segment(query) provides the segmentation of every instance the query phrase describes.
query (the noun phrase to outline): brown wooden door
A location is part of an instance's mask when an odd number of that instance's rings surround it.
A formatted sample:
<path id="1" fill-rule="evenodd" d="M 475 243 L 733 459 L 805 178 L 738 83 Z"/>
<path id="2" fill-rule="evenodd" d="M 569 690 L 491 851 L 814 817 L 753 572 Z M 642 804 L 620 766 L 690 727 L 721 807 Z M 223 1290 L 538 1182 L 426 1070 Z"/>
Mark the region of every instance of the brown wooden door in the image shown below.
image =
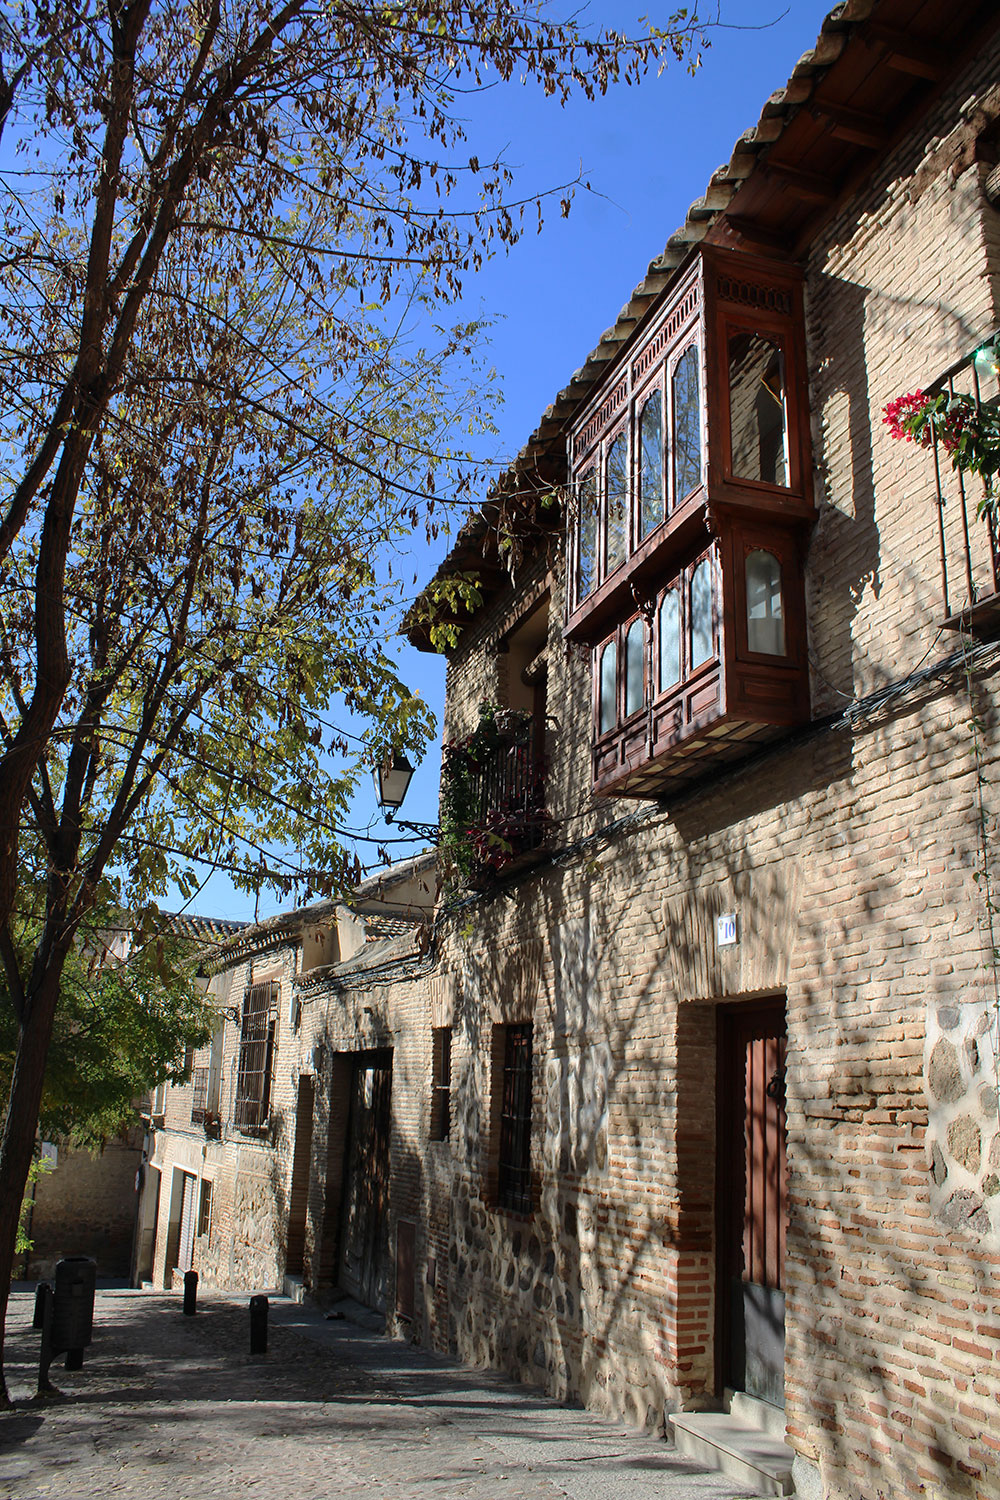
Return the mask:
<path id="1" fill-rule="evenodd" d="M 286 1273 L 290 1275 L 302 1275 L 304 1267 L 304 1252 L 313 1126 L 314 1089 L 312 1077 L 303 1073 L 299 1078 L 296 1114 L 296 1125 L 289 1207 L 287 1239 Z"/>
<path id="2" fill-rule="evenodd" d="M 338 1280 L 341 1287 L 361 1302 L 385 1312 L 388 1274 L 388 1193 L 391 1085 L 391 1052 L 362 1053 L 354 1062 L 350 1114 L 346 1146 Z"/>
<path id="3" fill-rule="evenodd" d="M 736 1008 L 720 1012 L 719 1233 L 720 1342 L 723 1384 L 779 1405 L 783 1404 L 785 1247 L 787 1218 L 787 1182 L 784 1077 L 786 1042 L 783 1002 Z"/>

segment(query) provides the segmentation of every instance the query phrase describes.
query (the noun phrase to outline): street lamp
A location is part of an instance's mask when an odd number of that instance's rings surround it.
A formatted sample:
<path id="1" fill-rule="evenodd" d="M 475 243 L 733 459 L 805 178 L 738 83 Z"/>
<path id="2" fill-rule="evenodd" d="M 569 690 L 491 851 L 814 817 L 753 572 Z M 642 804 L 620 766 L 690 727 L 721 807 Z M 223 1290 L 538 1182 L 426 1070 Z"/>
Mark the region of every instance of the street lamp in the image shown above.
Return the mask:
<path id="1" fill-rule="evenodd" d="M 436 844 L 440 838 L 440 828 L 438 824 L 418 823 L 396 818 L 396 814 L 403 801 L 414 773 L 414 769 L 405 755 L 394 752 L 377 764 L 373 772 L 373 778 L 377 801 L 387 824 L 412 831 L 417 836 Z"/>

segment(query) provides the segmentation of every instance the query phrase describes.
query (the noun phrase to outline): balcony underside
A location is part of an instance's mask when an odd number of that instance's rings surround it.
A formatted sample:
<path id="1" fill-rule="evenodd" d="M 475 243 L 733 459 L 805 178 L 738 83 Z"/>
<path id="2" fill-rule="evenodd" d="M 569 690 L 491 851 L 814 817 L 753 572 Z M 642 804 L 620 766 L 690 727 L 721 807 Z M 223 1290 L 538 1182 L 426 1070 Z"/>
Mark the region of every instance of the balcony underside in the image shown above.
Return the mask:
<path id="1" fill-rule="evenodd" d="M 764 724 L 731 718 L 726 718 L 659 755 L 631 766 L 605 767 L 598 778 L 595 764 L 594 795 L 642 798 L 654 798 L 681 787 L 708 771 L 741 759 L 753 748 L 779 739 L 789 732 L 789 725 Z"/>
<path id="2" fill-rule="evenodd" d="M 598 795 L 653 797 L 694 779 L 710 767 L 743 758 L 751 748 L 777 739 L 809 718 L 808 685 L 803 670 L 731 663 L 728 674 L 717 659 L 652 706 L 599 739 L 593 749 L 593 791 Z"/>
<path id="3" fill-rule="evenodd" d="M 946 617 L 943 623 L 944 628 L 964 632 L 983 639 L 990 639 L 1000 634 L 1000 594 L 989 594 L 963 609 Z"/>

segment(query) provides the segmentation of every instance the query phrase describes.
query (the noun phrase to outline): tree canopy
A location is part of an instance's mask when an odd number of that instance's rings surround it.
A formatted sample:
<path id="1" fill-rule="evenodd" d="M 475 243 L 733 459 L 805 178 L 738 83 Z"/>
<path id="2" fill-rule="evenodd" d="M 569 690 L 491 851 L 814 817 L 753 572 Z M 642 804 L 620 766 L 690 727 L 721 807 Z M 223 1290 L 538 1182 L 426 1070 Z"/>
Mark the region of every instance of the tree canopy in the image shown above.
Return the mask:
<path id="1" fill-rule="evenodd" d="M 161 918 L 145 931 L 133 931 L 126 914 L 112 911 L 103 914 L 108 925 L 95 926 L 95 912 L 68 957 L 62 973 L 60 998 L 49 1048 L 38 1122 L 40 1133 L 48 1139 L 67 1139 L 93 1150 L 136 1121 L 136 1101 L 157 1084 L 183 1079 L 186 1049 L 208 1042 L 218 1021 L 195 974 L 201 943 L 176 931 L 172 922 Z M 15 1015 L 0 975 L 0 1098 L 8 1094 L 18 1039 Z M 25 911 L 17 926 L 19 946 L 31 948 L 37 935 L 37 914 L 32 914 L 27 892 L 21 891 L 18 909 Z"/>

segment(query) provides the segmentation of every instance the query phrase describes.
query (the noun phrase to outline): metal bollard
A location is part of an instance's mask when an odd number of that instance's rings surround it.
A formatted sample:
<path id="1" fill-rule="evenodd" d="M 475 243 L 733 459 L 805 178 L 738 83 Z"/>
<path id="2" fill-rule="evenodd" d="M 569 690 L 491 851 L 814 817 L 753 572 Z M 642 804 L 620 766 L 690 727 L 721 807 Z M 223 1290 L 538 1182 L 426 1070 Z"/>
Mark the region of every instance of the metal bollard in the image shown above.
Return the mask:
<path id="1" fill-rule="evenodd" d="M 37 1388 L 39 1394 L 55 1391 L 49 1379 L 49 1371 L 55 1352 L 52 1345 L 52 1330 L 54 1299 L 53 1287 L 48 1283 L 43 1282 L 36 1288 L 35 1317 L 34 1325 L 42 1330 Z"/>
<path id="2" fill-rule="evenodd" d="M 250 1298 L 249 1304 L 250 1326 L 250 1354 L 266 1354 L 268 1341 L 268 1321 L 269 1303 L 266 1295 L 260 1294 Z"/>
<path id="3" fill-rule="evenodd" d="M 196 1314 L 197 1307 L 198 1274 L 196 1270 L 189 1270 L 184 1273 L 183 1298 L 183 1313 L 190 1316 Z"/>

